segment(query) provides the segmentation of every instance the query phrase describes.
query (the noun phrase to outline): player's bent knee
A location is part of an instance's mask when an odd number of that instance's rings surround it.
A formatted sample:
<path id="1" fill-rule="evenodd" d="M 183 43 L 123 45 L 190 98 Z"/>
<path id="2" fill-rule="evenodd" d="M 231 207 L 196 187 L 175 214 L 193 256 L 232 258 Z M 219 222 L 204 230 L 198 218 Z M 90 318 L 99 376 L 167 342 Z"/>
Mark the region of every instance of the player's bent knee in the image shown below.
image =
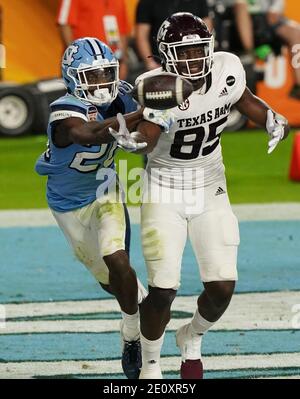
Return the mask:
<path id="1" fill-rule="evenodd" d="M 149 287 L 149 292 L 148 299 L 157 310 L 163 310 L 170 307 L 172 303 L 176 296 L 176 290 L 170 289 L 165 289 L 154 287 Z"/>
<path id="2" fill-rule="evenodd" d="M 132 270 L 130 266 L 129 259 L 127 254 L 125 250 L 120 250 L 111 255 L 106 256 L 103 258 L 108 268 L 110 273 L 115 274 L 122 276 L 128 272 Z"/>
<path id="3" fill-rule="evenodd" d="M 235 282 L 233 281 L 215 281 L 217 282 L 204 283 L 206 293 L 209 299 L 213 305 L 217 308 L 221 308 L 228 305 L 229 304 L 233 294 L 235 286 Z"/>

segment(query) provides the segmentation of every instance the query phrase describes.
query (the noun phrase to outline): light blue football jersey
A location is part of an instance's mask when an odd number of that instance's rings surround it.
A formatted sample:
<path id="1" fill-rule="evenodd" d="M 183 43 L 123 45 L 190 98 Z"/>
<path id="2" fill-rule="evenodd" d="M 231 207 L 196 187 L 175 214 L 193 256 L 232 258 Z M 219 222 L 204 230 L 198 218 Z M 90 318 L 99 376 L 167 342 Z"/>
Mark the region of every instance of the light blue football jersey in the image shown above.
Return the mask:
<path id="1" fill-rule="evenodd" d="M 35 165 L 35 169 L 38 174 L 48 176 L 47 187 L 47 198 L 49 206 L 56 211 L 61 212 L 65 212 L 80 208 L 92 202 L 96 199 L 96 191 L 104 192 L 111 182 L 115 177 L 115 171 L 114 154 L 117 147 L 116 142 L 99 145 L 89 145 L 71 144 L 66 147 L 61 148 L 56 146 L 53 142 L 52 135 L 55 125 L 63 119 L 70 117 L 79 117 L 86 121 L 95 120 L 101 121 L 111 117 L 116 116 L 119 112 L 123 114 L 135 111 L 137 110 L 137 104 L 128 93 L 129 84 L 125 82 L 121 82 L 121 86 L 117 97 L 110 106 L 105 108 L 96 106 L 90 103 L 84 102 L 73 96 L 68 94 L 54 101 L 50 106 L 50 116 L 47 130 L 48 140 L 48 149 L 40 156 Z M 96 179 L 99 168 L 107 168 L 113 173 L 109 173 L 100 179 Z"/>

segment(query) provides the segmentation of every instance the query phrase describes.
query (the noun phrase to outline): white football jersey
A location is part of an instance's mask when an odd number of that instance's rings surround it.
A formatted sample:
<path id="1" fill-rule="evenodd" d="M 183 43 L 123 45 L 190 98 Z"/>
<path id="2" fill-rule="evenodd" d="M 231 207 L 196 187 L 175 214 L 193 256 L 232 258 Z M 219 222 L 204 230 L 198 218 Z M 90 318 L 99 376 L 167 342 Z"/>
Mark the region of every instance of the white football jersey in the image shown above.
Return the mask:
<path id="1" fill-rule="evenodd" d="M 220 141 L 220 135 L 226 126 L 231 107 L 240 99 L 246 87 L 245 71 L 238 57 L 230 53 L 222 52 L 215 52 L 214 57 L 213 69 L 206 79 L 206 85 L 199 90 L 194 91 L 190 97 L 181 105 L 172 109 L 175 115 L 175 121 L 171 127 L 169 133 L 162 133 L 156 146 L 148 156 L 147 172 L 151 171 L 152 178 L 161 185 L 171 185 L 175 188 L 183 187 L 187 189 L 210 185 L 224 173 L 224 169 Z M 143 74 L 139 78 L 161 73 L 163 69 L 159 68 Z M 202 172 L 196 178 L 195 171 Z M 199 179 L 202 174 L 203 178 Z"/>

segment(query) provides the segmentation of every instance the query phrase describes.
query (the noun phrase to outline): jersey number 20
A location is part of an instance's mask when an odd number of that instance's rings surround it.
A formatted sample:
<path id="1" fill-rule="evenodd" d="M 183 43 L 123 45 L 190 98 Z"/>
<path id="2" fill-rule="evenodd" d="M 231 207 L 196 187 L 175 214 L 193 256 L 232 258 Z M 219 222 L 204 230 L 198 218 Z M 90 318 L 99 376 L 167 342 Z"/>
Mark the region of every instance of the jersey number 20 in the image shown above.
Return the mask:
<path id="1" fill-rule="evenodd" d="M 108 167 L 111 165 L 116 147 L 115 145 L 109 144 L 102 144 L 100 151 L 95 153 L 93 152 L 80 152 L 76 153 L 71 164 L 68 166 L 72 169 L 75 169 L 82 173 L 87 173 L 96 171 L 100 167 Z"/>

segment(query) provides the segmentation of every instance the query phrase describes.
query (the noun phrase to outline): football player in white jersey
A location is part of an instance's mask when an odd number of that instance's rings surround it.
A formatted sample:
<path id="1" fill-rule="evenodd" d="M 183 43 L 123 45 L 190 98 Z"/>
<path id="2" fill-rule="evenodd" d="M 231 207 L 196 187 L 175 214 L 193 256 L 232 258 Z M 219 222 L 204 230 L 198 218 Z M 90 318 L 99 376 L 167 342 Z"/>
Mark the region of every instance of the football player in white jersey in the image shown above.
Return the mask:
<path id="1" fill-rule="evenodd" d="M 140 379 L 161 379 L 160 354 L 166 326 L 170 319 L 170 308 L 180 284 L 181 263 L 184 247 L 189 236 L 198 262 L 204 289 L 198 299 L 193 319 L 176 332 L 176 341 L 182 355 L 181 374 L 182 379 L 199 379 L 203 377 L 203 368 L 201 360 L 201 342 L 203 334 L 221 317 L 230 302 L 237 278 L 237 253 L 239 242 L 239 231 L 237 219 L 233 213 L 228 198 L 219 136 L 226 126 L 231 107 L 235 105 L 239 111 L 261 126 L 265 126 L 270 137 L 268 153 L 272 152 L 279 141 L 287 136 L 289 130 L 288 121 L 260 99 L 253 95 L 246 86 L 245 73 L 239 58 L 232 54 L 223 52 L 214 53 L 214 38 L 200 18 L 189 13 L 176 13 L 164 21 L 158 33 L 157 41 L 163 67 L 143 74 L 139 79 L 166 71 L 182 76 L 193 83 L 194 91 L 187 101 L 172 110 L 175 116 L 175 121 L 166 135 L 155 125 L 145 121 L 140 122 L 134 137 L 149 144 L 146 149 L 149 154 L 147 169 L 151 175 L 148 193 L 154 193 L 154 200 L 144 199 L 142 209 L 142 245 L 148 273 L 149 294 L 141 305 L 141 339 L 143 364 Z M 168 203 L 156 194 L 160 192 L 189 195 L 178 202 Z M 191 206 L 191 198 L 197 201 Z"/>

